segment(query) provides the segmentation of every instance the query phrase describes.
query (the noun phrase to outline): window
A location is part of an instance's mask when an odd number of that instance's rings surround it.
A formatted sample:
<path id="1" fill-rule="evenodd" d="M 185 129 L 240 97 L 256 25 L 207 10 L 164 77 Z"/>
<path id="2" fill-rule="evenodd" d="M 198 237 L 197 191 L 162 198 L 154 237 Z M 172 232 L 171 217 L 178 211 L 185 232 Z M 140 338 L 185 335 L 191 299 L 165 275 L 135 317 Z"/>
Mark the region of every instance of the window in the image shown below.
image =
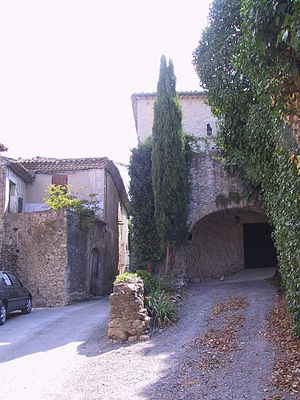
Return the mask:
<path id="1" fill-rule="evenodd" d="M 52 178 L 52 183 L 53 185 L 57 185 L 66 186 L 67 184 L 67 175 L 53 175 Z"/>
<path id="2" fill-rule="evenodd" d="M 10 274 L 10 276 L 9 276 L 14 286 L 14 287 L 19 288 L 23 287 L 22 286 L 20 282 L 17 277 L 13 276 L 15 275 Z"/>
<path id="3" fill-rule="evenodd" d="M 2 273 L 2 277 L 4 282 L 6 286 L 12 286 L 12 283 L 9 277 L 6 273 Z"/>

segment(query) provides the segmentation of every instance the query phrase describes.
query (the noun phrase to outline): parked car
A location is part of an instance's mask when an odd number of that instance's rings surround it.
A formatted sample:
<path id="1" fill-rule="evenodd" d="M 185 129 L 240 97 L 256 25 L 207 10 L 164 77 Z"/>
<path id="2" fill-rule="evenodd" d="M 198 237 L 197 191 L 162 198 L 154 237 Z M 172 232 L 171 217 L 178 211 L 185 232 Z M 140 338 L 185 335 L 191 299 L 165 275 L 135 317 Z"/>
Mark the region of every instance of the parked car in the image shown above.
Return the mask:
<path id="1" fill-rule="evenodd" d="M 9 272 L 5 271 L 0 271 L 0 325 L 4 324 L 6 320 L 7 314 L 11 312 L 16 310 L 20 310 L 23 314 L 27 314 L 31 312 L 32 308 L 32 296 L 29 290 L 23 286 L 21 282 L 16 276 Z"/>

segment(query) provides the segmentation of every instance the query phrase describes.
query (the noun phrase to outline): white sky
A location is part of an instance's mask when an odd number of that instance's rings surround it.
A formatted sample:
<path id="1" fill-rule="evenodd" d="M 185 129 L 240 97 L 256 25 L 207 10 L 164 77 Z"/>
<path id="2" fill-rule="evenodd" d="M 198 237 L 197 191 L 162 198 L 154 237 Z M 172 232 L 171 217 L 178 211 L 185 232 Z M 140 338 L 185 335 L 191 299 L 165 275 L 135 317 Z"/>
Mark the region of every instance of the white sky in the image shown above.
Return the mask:
<path id="1" fill-rule="evenodd" d="M 197 45 L 202 31 L 206 24 L 210 0 L 126 0 L 97 1 L 93 0 L 20 0 L 8 1 L 0 0 L 0 141 L 10 149 L 5 156 L 27 158 L 37 156 L 62 157 L 99 157 L 106 156 L 117 162 L 128 163 L 130 151 L 137 143 L 130 96 L 135 92 L 156 91 L 160 58 L 163 53 L 173 60 L 177 82 L 177 90 L 199 90 L 199 82 L 191 63 L 193 51 Z"/>

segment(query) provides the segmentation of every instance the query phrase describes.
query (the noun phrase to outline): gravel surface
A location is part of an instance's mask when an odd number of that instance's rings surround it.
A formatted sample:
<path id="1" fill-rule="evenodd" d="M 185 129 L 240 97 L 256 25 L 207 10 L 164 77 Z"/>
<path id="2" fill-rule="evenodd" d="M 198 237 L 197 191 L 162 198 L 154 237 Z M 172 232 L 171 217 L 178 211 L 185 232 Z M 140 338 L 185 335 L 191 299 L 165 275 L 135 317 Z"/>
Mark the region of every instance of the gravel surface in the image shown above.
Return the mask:
<path id="1" fill-rule="evenodd" d="M 151 336 L 150 340 L 131 344 L 123 344 L 111 342 L 106 337 L 108 318 L 99 326 L 92 329 L 87 340 L 77 343 L 67 365 L 61 370 L 59 378 L 49 381 L 39 394 L 31 390 L 31 400 L 95 400 L 158 399 L 175 400 L 183 399 L 234 400 L 247 399 L 254 400 L 273 399 L 276 392 L 269 384 L 275 353 L 270 344 L 259 332 L 265 328 L 265 319 L 274 304 L 277 290 L 265 280 L 261 281 L 205 283 L 192 286 L 187 290 L 180 310 L 180 318 L 177 324 Z M 237 350 L 218 355 L 216 364 L 202 369 L 201 364 L 207 354 L 207 349 L 196 345 L 205 332 L 209 331 L 212 326 L 219 329 L 226 323 L 226 319 L 230 314 L 244 319 L 244 326 L 237 328 Z M 232 296 L 246 298 L 250 306 L 233 312 L 224 313 L 218 317 L 212 315 L 216 300 L 225 300 Z M 52 349 L 57 351 L 57 364 L 59 369 L 61 355 L 57 349 Z M 286 395 L 279 398 L 286 400 L 297 398 Z M 26 398 L 21 391 L 17 398 Z"/>

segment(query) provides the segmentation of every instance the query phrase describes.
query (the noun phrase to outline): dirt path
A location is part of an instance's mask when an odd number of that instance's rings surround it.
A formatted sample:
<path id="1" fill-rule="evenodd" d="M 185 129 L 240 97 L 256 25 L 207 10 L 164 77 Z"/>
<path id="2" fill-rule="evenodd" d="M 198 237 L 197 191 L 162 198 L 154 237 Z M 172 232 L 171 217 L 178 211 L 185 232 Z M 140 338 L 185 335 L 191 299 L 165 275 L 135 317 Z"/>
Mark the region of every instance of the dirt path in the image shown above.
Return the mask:
<path id="1" fill-rule="evenodd" d="M 254 400 L 273 399 L 276 392 L 268 384 L 274 359 L 274 353 L 269 344 L 259 332 L 265 328 L 265 319 L 274 303 L 277 291 L 266 280 L 256 281 L 212 284 L 200 284 L 189 288 L 180 311 L 180 320 L 176 325 L 151 337 L 150 341 L 122 345 L 109 342 L 105 336 L 107 328 L 106 324 L 96 331 L 79 351 L 84 357 L 80 356 L 72 369 L 66 375 L 63 386 L 54 388 L 45 399 L 76 400 L 99 400 L 156 399 L 175 400 L 183 399 L 234 400 L 245 399 Z M 205 333 L 210 332 L 213 326 L 215 330 L 222 329 L 228 325 L 229 320 L 235 337 L 235 350 L 217 354 L 208 347 L 199 345 L 201 339 Z M 234 312 L 225 312 L 218 316 L 212 315 L 216 300 L 225 300 L 232 296 L 245 299 L 249 305 Z M 279 398 L 287 400 L 296 398 L 286 395 Z M 208 358 L 212 363 L 202 364 Z"/>

